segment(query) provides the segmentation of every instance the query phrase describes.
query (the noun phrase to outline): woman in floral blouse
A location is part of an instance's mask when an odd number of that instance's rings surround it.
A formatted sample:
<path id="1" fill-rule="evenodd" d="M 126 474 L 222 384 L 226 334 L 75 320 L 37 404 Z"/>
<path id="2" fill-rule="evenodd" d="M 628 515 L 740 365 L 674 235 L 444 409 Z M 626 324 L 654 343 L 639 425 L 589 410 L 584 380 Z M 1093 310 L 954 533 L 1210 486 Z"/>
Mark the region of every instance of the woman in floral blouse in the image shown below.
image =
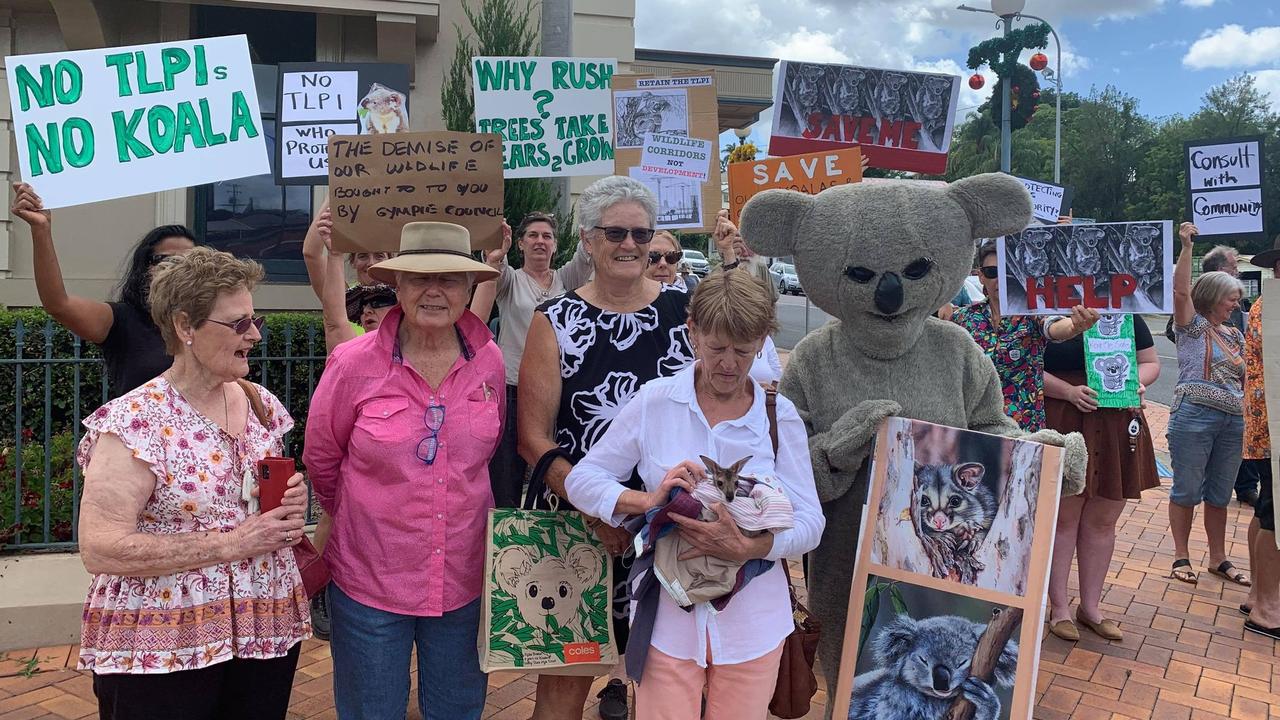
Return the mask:
<path id="1" fill-rule="evenodd" d="M 952 321 L 964 327 L 992 360 L 1001 379 L 1006 414 L 1024 430 L 1034 432 L 1044 428 L 1043 377 L 1044 350 L 1049 342 L 1068 340 L 1079 335 L 1095 324 L 1099 318 L 1098 311 L 1079 305 L 1073 308 L 1069 319 L 1057 316 L 1002 316 L 999 304 L 996 242 L 988 239 L 977 249 L 976 264 L 986 299 L 955 311 L 951 317 Z"/>
<path id="2" fill-rule="evenodd" d="M 92 670 L 101 719 L 118 720 L 161 718 L 278 720 L 285 716 L 300 645 L 310 634 L 307 597 L 290 547 L 300 541 L 307 493 L 300 474 L 291 477 L 281 507 L 262 513 L 251 512 L 253 471 L 259 458 L 281 454 L 281 438 L 294 424 L 278 400 L 263 388 L 236 383 L 248 373 L 248 354 L 260 338 L 261 317 L 255 316 L 251 291 L 263 275 L 260 265 L 206 248 L 197 248 L 158 267 L 149 294 L 152 315 L 175 362 L 167 372 L 101 407 L 88 420 L 78 459 L 85 471 L 79 530 L 82 559 L 93 578 L 84 609 L 79 668 Z M 258 393 L 268 411 L 265 426 L 250 409 L 249 391 Z"/>

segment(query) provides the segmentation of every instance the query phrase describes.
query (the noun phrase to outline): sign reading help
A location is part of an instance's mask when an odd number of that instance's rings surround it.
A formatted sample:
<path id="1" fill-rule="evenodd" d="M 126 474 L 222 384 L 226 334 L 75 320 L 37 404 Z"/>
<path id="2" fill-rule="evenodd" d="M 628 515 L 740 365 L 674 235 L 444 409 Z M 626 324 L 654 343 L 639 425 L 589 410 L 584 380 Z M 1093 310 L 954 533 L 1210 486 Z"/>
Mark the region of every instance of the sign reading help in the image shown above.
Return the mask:
<path id="1" fill-rule="evenodd" d="M 343 252 L 398 251 L 401 228 L 409 222 L 424 221 L 450 222 L 468 228 L 473 250 L 492 249 L 500 246 L 503 215 L 503 189 L 501 143 L 497 136 L 442 131 L 388 135 L 330 136 L 328 148 L 330 203 L 333 221 L 333 248 Z"/>
<path id="2" fill-rule="evenodd" d="M 747 200 L 764 190 L 776 188 L 793 190 L 815 195 L 831 187 L 862 181 L 861 152 L 858 147 L 730 164 L 728 168 L 729 202 L 730 219 L 735 223 L 740 222 L 740 213 Z"/>
<path id="3" fill-rule="evenodd" d="M 246 37 L 234 36 L 112 48 L 6 57 L 5 62 L 21 176 L 35 188 L 49 209 L 268 173 L 269 165 Z"/>
<path id="4" fill-rule="evenodd" d="M 515 178 L 611 174 L 614 166 L 613 127 L 610 81 L 616 69 L 616 59 L 600 59 L 531 57 L 475 57 L 473 61 L 473 82 L 477 133 L 498 133 L 503 139 L 504 177 Z"/>
<path id="5" fill-rule="evenodd" d="M 1083 336 L 1087 380 L 1088 386 L 1096 392 L 1099 407 L 1110 408 L 1138 407 L 1140 403 L 1138 392 L 1138 365 L 1133 320 L 1132 315 L 1104 314 L 1096 325 L 1085 332 Z"/>

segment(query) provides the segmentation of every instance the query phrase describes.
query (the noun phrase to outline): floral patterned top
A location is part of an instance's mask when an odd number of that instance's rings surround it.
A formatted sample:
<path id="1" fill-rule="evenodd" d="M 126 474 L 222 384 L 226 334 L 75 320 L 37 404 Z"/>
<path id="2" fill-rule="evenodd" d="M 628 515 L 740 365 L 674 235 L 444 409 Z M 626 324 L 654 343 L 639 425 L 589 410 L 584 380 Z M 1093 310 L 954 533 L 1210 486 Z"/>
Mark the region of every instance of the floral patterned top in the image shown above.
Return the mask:
<path id="1" fill-rule="evenodd" d="M 1270 458 L 1271 450 L 1264 382 L 1262 327 L 1262 297 L 1254 301 L 1249 312 L 1244 338 L 1244 352 L 1245 364 L 1243 408 L 1244 413 L 1244 436 L 1242 457 L 1246 459 L 1261 460 Z"/>
<path id="2" fill-rule="evenodd" d="M 240 561 L 154 577 L 94 575 L 84 608 L 78 668 L 101 674 L 149 674 L 200 668 L 235 658 L 267 659 L 282 656 L 311 633 L 307 596 L 290 548 Z M 79 447 L 77 461 L 87 468 L 98 438 L 105 433 L 115 434 L 156 475 L 155 489 L 144 508 L 138 526 L 140 532 L 162 534 L 232 530 L 246 520 L 247 508 L 241 496 L 244 472 L 262 458 L 280 452 L 282 437 L 294 423 L 277 398 L 261 387 L 257 388 L 271 421 L 265 428 L 250 411 L 244 435 L 236 439 L 200 414 L 161 376 L 102 406 L 84 422 L 87 431 Z"/>
<path id="3" fill-rule="evenodd" d="M 988 301 L 984 300 L 954 311 L 952 320 L 967 330 L 979 346 L 993 362 L 1001 382 L 1006 415 L 1015 421 L 1022 430 L 1033 432 L 1043 429 L 1045 424 L 1043 385 L 1044 351 L 1050 341 L 1048 328 L 1062 316 L 1002 316 L 999 327 L 994 327 Z"/>

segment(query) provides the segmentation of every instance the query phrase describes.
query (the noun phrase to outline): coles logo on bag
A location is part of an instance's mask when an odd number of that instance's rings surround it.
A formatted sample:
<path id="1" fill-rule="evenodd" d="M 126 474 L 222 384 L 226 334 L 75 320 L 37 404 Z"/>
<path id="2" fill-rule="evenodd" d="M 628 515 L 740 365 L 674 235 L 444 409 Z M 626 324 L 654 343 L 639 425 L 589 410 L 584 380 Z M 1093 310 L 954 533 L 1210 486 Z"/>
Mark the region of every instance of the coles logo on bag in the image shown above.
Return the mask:
<path id="1" fill-rule="evenodd" d="M 601 662 L 600 644 L 595 642 L 586 642 L 582 643 L 572 643 L 563 645 L 564 658 L 565 664 L 584 663 L 596 663 Z"/>

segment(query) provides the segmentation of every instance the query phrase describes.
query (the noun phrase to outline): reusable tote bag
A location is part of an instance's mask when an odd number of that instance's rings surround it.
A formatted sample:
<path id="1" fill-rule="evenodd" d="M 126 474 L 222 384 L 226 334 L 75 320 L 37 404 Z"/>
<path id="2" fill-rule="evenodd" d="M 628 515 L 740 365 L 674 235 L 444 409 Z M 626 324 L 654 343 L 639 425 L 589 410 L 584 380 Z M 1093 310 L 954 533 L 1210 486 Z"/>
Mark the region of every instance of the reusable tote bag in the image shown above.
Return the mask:
<path id="1" fill-rule="evenodd" d="M 593 676 L 605 674 L 619 659 L 612 626 L 612 562 L 602 543 L 597 539 L 581 513 L 501 508 L 489 511 L 482 612 L 478 642 L 482 671 L 487 672 L 502 670 L 532 671 L 542 674 Z"/>

